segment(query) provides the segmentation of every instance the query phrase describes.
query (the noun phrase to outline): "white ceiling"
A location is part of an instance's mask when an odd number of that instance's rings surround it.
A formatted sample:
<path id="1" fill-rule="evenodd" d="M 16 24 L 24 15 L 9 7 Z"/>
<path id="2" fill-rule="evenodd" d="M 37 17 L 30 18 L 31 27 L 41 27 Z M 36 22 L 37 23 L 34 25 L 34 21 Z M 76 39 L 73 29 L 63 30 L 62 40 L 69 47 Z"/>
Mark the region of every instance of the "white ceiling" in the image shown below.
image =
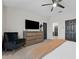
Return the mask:
<path id="1" fill-rule="evenodd" d="M 41 6 L 42 4 L 51 3 L 52 3 L 52 0 L 3 0 L 3 5 L 8 7 L 12 7 L 21 8 L 26 10 L 30 10 L 29 11 L 34 13 L 37 14 L 45 16 L 49 16 L 53 14 L 57 14 L 59 10 L 60 11 L 64 11 L 61 13 L 70 13 L 68 12 L 73 13 L 75 13 L 76 9 L 76 0 L 64 0 L 61 2 L 59 3 L 61 4 L 66 7 L 63 9 L 58 7 L 54 8 L 53 12 L 51 12 L 52 5 L 48 6 Z"/>

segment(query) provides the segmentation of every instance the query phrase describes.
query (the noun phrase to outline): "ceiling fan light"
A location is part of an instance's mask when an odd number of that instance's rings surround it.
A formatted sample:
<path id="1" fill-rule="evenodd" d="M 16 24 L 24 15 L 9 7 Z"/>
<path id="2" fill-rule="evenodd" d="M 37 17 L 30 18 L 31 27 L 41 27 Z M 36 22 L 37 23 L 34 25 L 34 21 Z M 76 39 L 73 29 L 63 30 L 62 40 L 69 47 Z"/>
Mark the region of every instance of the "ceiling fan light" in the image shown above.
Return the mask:
<path id="1" fill-rule="evenodd" d="M 57 5 L 57 3 L 55 3 L 54 2 L 53 7 L 56 7 Z"/>

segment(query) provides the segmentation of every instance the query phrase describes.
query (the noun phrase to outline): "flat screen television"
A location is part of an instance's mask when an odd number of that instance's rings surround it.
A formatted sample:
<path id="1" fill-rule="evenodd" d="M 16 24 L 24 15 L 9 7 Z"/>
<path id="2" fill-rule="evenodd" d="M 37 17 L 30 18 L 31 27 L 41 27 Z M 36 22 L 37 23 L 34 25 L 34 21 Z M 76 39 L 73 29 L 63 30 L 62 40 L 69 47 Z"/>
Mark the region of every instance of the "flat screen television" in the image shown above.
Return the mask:
<path id="1" fill-rule="evenodd" d="M 25 29 L 39 29 L 39 22 L 35 21 L 27 20 L 25 20 Z"/>

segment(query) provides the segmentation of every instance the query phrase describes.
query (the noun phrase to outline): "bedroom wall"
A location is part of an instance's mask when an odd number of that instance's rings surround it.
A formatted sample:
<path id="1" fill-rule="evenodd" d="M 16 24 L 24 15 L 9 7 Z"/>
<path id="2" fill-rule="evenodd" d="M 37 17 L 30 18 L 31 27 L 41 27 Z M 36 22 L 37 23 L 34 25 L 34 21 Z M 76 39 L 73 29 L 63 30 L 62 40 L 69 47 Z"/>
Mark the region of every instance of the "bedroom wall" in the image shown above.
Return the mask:
<path id="1" fill-rule="evenodd" d="M 47 22 L 47 19 L 49 19 L 49 17 L 41 16 L 37 15 L 26 10 L 18 9 L 19 8 L 7 7 L 3 7 L 3 32 L 7 31 L 8 32 L 19 32 L 19 37 L 22 38 L 23 36 L 23 30 L 25 30 L 25 19 L 37 21 L 41 22 L 39 23 Z"/>
<path id="2" fill-rule="evenodd" d="M 75 12 L 71 12 L 57 13 L 52 13 L 54 14 L 50 17 L 49 15 L 48 17 L 44 16 L 40 16 L 31 12 L 27 10 L 20 9 L 11 7 L 3 7 L 3 22 L 1 23 L 3 23 L 2 27 L 4 28 L 2 28 L 4 33 L 5 31 L 10 32 L 10 31 L 17 32 L 15 31 L 19 32 L 19 37 L 22 38 L 23 36 L 23 30 L 25 30 L 25 19 L 34 20 L 35 21 L 39 21 L 40 23 L 47 22 L 47 39 L 51 39 L 54 38 L 52 34 L 53 28 L 53 23 L 58 23 L 59 27 L 58 25 L 58 37 L 65 38 L 65 20 L 73 19 L 77 17 L 74 16 L 76 15 Z"/>
<path id="3" fill-rule="evenodd" d="M 2 14 L 3 12 L 2 17 L 2 34 L 5 30 L 6 32 L 6 10 L 7 12 L 6 7 L 1 8 L 3 9 Z"/>
<path id="4" fill-rule="evenodd" d="M 63 38 L 65 38 L 65 20 L 69 20 L 77 18 L 76 17 L 76 13 L 74 12 L 65 12 L 61 13 L 57 13 L 53 15 L 52 16 L 50 20 L 49 22 L 48 20 L 48 32 L 47 30 L 48 34 L 48 38 L 50 39 L 54 38 L 52 33 L 53 31 L 53 23 L 58 23 L 58 37 Z"/>

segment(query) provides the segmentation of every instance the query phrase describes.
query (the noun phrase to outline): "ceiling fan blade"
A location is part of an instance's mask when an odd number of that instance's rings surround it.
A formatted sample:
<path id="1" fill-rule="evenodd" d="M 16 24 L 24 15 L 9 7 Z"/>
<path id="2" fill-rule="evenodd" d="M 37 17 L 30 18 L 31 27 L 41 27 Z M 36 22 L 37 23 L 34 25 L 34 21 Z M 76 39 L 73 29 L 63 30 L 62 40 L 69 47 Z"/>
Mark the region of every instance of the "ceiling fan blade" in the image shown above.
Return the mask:
<path id="1" fill-rule="evenodd" d="M 58 7 L 65 8 L 63 5 L 59 4 L 57 4 Z"/>
<path id="2" fill-rule="evenodd" d="M 51 9 L 51 13 L 53 10 L 53 6 Z"/>
<path id="3" fill-rule="evenodd" d="M 58 0 L 58 2 L 61 2 L 63 0 Z"/>
<path id="4" fill-rule="evenodd" d="M 51 5 L 53 4 L 44 4 L 41 6 L 46 6 Z"/>
<path id="5" fill-rule="evenodd" d="M 55 1 L 56 0 L 52 0 L 53 4 Z"/>

